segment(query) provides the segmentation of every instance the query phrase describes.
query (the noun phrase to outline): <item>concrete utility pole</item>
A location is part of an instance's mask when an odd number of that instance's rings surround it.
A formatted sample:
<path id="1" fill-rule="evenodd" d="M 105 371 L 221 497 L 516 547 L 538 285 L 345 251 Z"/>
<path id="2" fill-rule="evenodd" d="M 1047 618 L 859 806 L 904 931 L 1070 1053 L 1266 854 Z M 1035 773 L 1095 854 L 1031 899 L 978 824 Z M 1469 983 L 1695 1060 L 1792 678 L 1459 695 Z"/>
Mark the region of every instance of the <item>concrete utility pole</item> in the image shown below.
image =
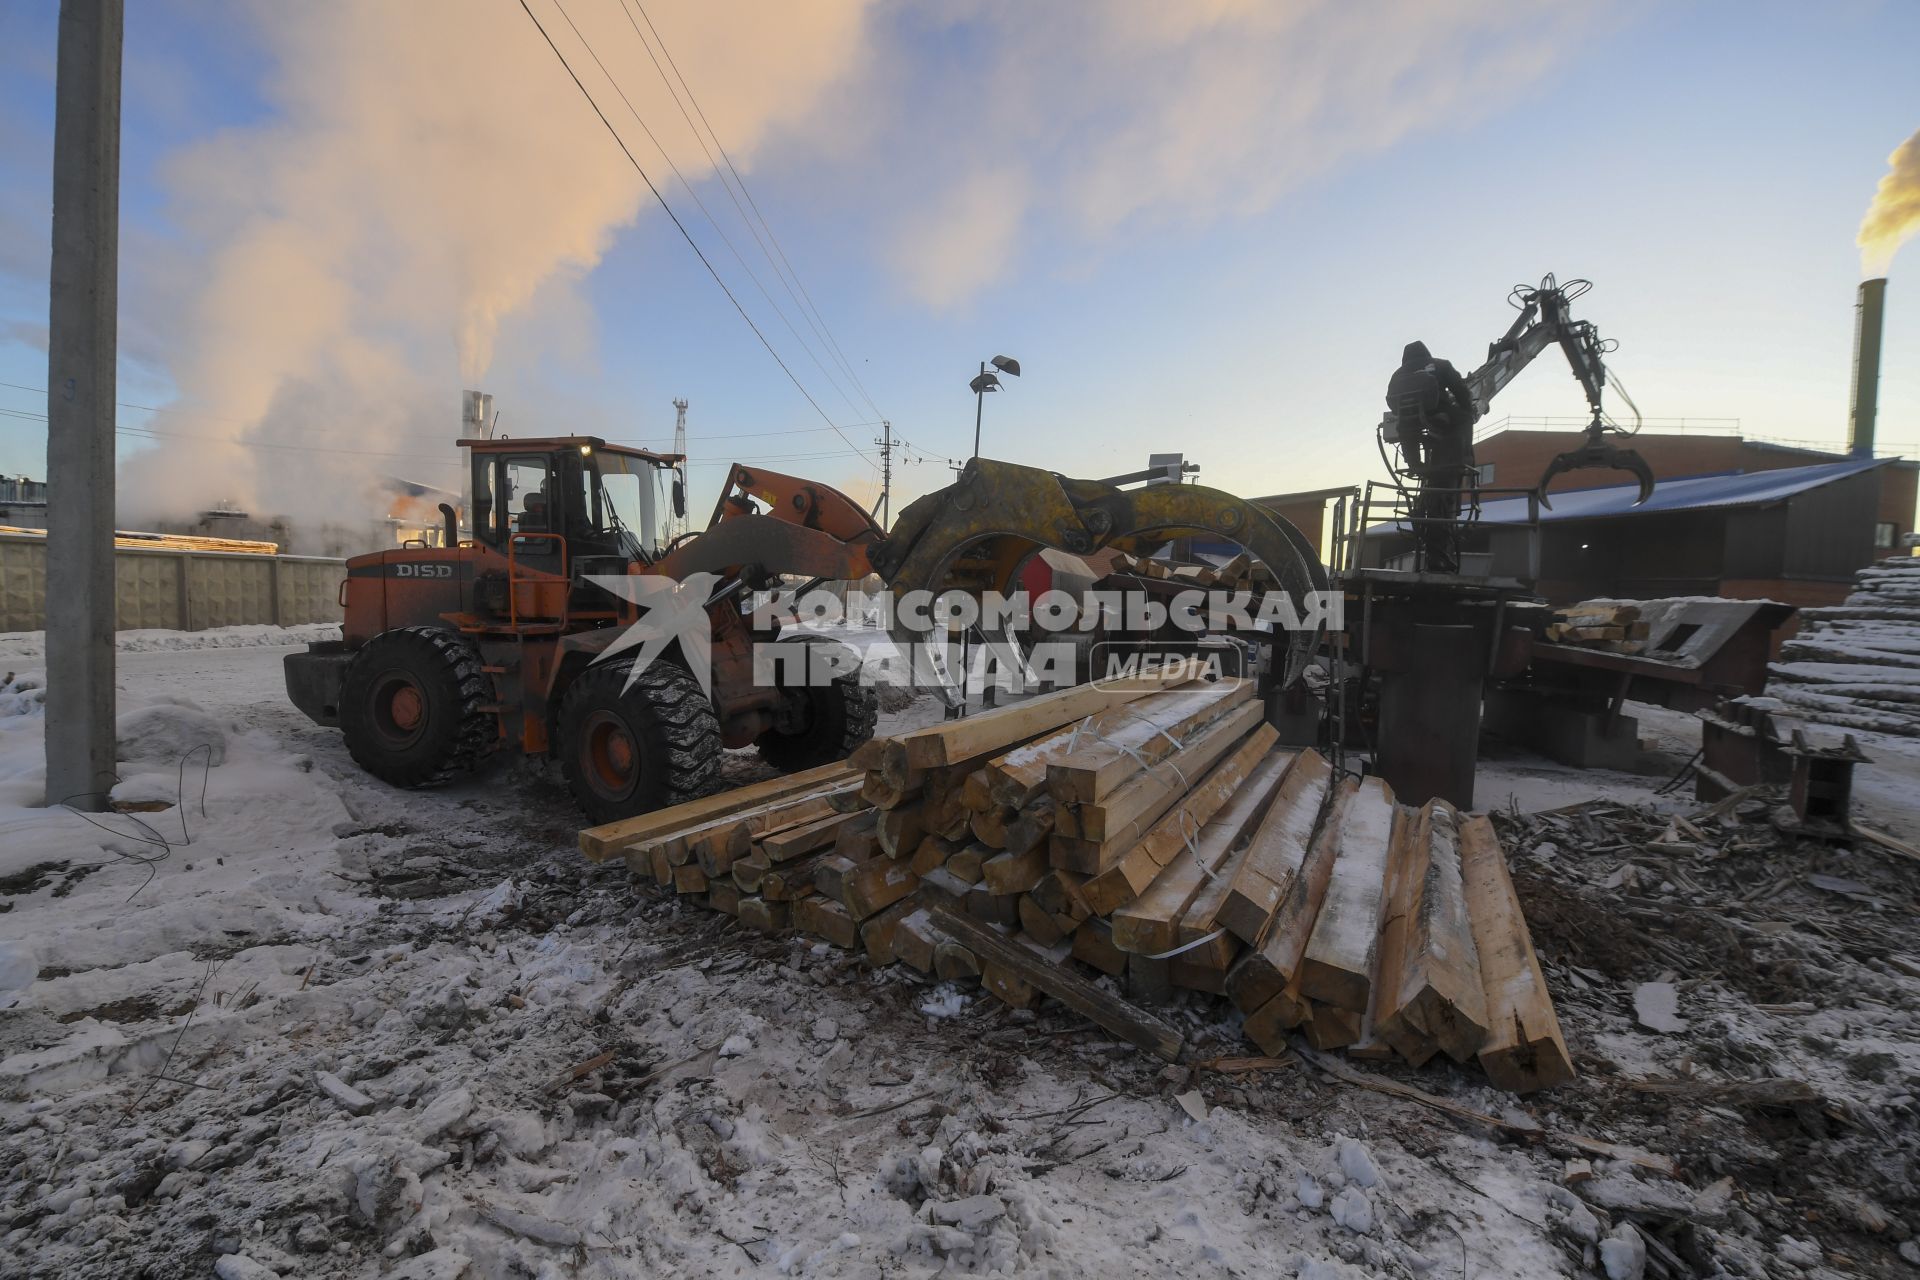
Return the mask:
<path id="1" fill-rule="evenodd" d="M 117 265 L 123 0 L 62 0 L 59 15 L 53 188 L 48 395 L 48 516 L 46 748 L 48 801 L 96 811 L 106 808 L 115 764 L 115 427 L 117 334 Z"/>
<path id="2" fill-rule="evenodd" d="M 880 525 L 883 530 L 887 528 L 890 512 L 891 458 L 893 446 L 890 421 L 882 421 L 883 436 L 874 442 L 880 445 L 880 454 L 882 466 L 882 491 L 878 507 Z"/>

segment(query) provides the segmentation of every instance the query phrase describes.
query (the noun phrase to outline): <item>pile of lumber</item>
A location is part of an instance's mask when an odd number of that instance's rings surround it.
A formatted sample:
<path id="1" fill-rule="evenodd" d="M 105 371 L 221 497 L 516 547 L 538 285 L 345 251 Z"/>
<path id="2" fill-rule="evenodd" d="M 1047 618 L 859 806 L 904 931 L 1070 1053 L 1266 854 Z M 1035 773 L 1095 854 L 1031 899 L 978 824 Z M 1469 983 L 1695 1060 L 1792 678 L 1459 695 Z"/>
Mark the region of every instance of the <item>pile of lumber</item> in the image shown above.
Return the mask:
<path id="1" fill-rule="evenodd" d="M 1650 624 L 1642 618 L 1638 602 L 1591 600 L 1557 609 L 1545 631 L 1545 639 L 1550 642 L 1621 653 L 1637 653 L 1643 650 L 1649 636 Z"/>
<path id="2" fill-rule="evenodd" d="M 1842 605 L 1800 610 L 1798 633 L 1782 646 L 1780 662 L 1770 668 L 1766 694 L 1779 700 L 1791 716 L 1849 729 L 1920 737 L 1920 559 L 1902 555 L 1884 560 L 1856 574 L 1854 588 Z"/>
<path id="3" fill-rule="evenodd" d="M 1268 590 L 1277 586 L 1277 579 L 1266 565 L 1243 552 L 1219 565 L 1182 562 L 1150 557 L 1121 554 L 1113 560 L 1113 571 L 1145 578 L 1171 581 L 1202 589 L 1245 590 Z"/>
<path id="4" fill-rule="evenodd" d="M 792 928 L 949 981 L 973 982 L 1018 1009 L 1051 997 L 1139 1046 L 1173 1059 L 1183 1036 L 1154 1011 L 1189 991 L 1229 1000 L 1244 1013 L 1247 1036 L 1277 1055 L 1296 1030 L 1317 1048 L 1425 1062 L 1441 1052 L 1461 1063 L 1477 1057 L 1494 1084 L 1521 1092 L 1569 1080 L 1573 1071 L 1499 844 L 1485 818 L 1465 818 L 1441 801 L 1417 809 L 1398 804 L 1382 781 L 1339 778 L 1319 753 L 1279 748 L 1251 680 L 1087 684 L 864 746 L 848 762 L 581 833 L 590 857 L 624 856 L 635 871 L 765 931 Z"/>

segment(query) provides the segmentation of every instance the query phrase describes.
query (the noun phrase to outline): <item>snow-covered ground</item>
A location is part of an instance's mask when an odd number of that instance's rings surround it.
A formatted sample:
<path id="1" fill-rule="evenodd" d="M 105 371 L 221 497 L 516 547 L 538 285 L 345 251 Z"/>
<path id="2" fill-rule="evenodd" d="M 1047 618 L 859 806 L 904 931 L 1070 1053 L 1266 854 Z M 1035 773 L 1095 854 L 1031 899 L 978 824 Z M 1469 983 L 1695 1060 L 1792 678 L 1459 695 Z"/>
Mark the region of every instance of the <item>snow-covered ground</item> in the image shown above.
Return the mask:
<path id="1" fill-rule="evenodd" d="M 1176 1012 L 1192 1043 L 1191 1063 L 1165 1068 L 1055 1007 L 1031 1015 L 801 940 L 765 938 L 582 861 L 564 788 L 524 763 L 433 793 L 399 793 L 358 773 L 333 732 L 311 725 L 284 700 L 279 661 L 297 635 L 205 636 L 128 644 L 120 657 L 122 772 L 115 799 L 168 803 L 157 811 L 89 816 L 42 807 L 39 682 L 34 638 L 1 637 L 0 836 L 0 1022 L 0 1271 L 9 1276 L 386 1276 L 419 1278 L 942 1275 L 1358 1277 L 1631 1275 L 1632 1249 L 1561 1184 L 1567 1120 L 1553 1096 L 1518 1101 L 1445 1064 L 1398 1076 L 1507 1123 L 1501 1130 L 1331 1080 L 1300 1059 L 1260 1062 L 1217 1006 Z M 1649 793 L 1662 777 L 1564 775 L 1539 761 L 1499 759 L 1483 775 L 1483 803 L 1552 808 L 1609 787 Z M 1724 1223 L 1703 1177 L 1647 1181 L 1604 1159 L 1596 1167 L 1622 1196 L 1655 1196 Z M 1753 1248 L 1753 1276 L 1841 1275 L 1773 1238 Z M 1608 1052 L 1670 1073 L 1659 1036 L 1621 1032 Z M 882 722 L 895 731 L 938 714 L 924 699 Z M 738 752 L 727 773 L 745 781 L 763 766 Z M 1584 1114 L 1591 1136 L 1631 1138 Z"/>

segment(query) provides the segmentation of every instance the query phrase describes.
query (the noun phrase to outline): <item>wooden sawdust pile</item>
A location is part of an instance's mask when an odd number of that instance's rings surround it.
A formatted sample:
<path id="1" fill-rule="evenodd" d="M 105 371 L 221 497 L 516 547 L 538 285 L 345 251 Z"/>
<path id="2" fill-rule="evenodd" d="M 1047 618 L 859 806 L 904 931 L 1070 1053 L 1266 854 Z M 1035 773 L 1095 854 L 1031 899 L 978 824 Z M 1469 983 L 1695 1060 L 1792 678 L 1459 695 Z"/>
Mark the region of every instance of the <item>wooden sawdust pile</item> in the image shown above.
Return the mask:
<path id="1" fill-rule="evenodd" d="M 792 928 L 948 980 L 975 981 L 1011 1006 L 1030 1009 L 1048 995 L 1152 1052 L 1176 1057 L 1183 1037 L 1146 1007 L 1173 1003 L 1178 988 L 1229 998 L 1245 1015 L 1246 1035 L 1274 1055 L 1297 1029 L 1316 1047 L 1423 1063 L 1441 1052 L 1461 1062 L 1477 1057 L 1495 1085 L 1522 1092 L 1571 1079 L 1571 1063 L 1493 827 L 1438 800 L 1418 809 L 1398 804 L 1380 779 L 1337 778 L 1321 754 L 1280 748 L 1250 681 L 1087 684 L 863 746 L 851 760 L 581 833 L 589 857 L 624 856 L 635 872 L 767 931 Z"/>

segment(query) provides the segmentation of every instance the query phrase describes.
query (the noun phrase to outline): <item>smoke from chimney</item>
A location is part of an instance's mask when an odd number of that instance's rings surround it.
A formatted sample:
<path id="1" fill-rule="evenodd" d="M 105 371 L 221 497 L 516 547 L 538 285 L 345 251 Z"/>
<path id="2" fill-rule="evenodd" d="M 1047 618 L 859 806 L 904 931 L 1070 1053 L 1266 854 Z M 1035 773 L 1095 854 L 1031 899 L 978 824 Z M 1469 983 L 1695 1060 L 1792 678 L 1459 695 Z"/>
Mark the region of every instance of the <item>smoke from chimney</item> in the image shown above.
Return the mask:
<path id="1" fill-rule="evenodd" d="M 196 512 L 222 500 L 292 519 L 297 533 L 385 517 L 394 476 L 453 489 L 460 464 L 451 440 L 454 395 L 486 378 L 510 395 L 547 359 L 592 346 L 592 310 L 572 289 L 646 207 L 646 188 L 517 4 L 444 0 L 335 0 L 331 3 L 251 5 L 269 60 L 261 91 L 271 109 L 254 125 L 222 131 L 169 155 L 165 170 L 183 247 L 203 250 L 152 305 L 179 400 L 155 426 L 155 445 L 125 459 L 120 487 L 123 518 L 132 522 Z M 650 0 L 648 11 L 735 161 L 747 168 L 771 129 L 802 117 L 860 56 L 864 0 L 766 7 L 698 0 Z M 710 173 L 708 161 L 681 114 L 627 10 L 617 4 L 577 5 L 580 35 L 555 16 L 556 40 L 632 147 L 644 141 L 613 85 L 618 84 L 692 183 Z M 514 412 L 531 426 L 544 415 L 522 395 Z M 503 322 L 511 342 L 495 359 Z"/>
<path id="2" fill-rule="evenodd" d="M 1862 254 L 1862 276 L 1868 278 L 1885 276 L 1900 245 L 1920 231 L 1920 132 L 1916 132 L 1891 154 L 1888 161 L 1890 170 L 1880 181 L 1874 198 L 1862 222 L 1857 239 Z"/>

